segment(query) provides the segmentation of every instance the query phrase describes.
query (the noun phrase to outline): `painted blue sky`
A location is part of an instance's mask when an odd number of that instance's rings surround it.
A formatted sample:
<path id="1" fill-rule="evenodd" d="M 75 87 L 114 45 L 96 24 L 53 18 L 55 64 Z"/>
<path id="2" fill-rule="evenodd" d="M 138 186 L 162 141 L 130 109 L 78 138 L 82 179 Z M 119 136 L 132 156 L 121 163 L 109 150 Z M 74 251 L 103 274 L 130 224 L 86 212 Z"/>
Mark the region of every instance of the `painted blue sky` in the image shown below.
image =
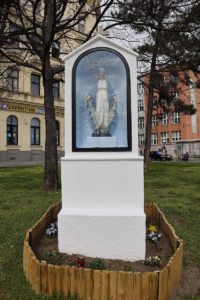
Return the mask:
<path id="1" fill-rule="evenodd" d="M 111 52 L 107 51 L 97 51 L 87 55 L 81 59 L 77 67 L 76 75 L 77 85 L 77 89 L 80 93 L 80 89 L 87 86 L 87 91 L 84 91 L 88 94 L 96 82 L 96 78 L 98 76 L 98 72 L 99 68 L 104 68 L 106 71 L 106 78 L 110 75 L 109 81 L 114 89 L 117 96 L 120 97 L 123 93 L 126 98 L 126 72 L 124 64 L 119 57 L 115 54 Z M 94 74 L 97 76 L 95 77 L 92 75 Z M 113 74 L 109 74 L 110 71 Z M 94 73 L 91 71 L 94 70 Z"/>

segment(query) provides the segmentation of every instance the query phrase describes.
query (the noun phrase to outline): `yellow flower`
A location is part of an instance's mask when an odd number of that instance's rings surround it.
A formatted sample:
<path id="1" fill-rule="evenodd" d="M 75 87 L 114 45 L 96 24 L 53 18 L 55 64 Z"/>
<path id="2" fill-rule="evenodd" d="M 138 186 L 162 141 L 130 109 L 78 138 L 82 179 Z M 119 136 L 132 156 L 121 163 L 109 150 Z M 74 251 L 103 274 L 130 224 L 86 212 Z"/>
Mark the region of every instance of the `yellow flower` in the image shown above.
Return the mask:
<path id="1" fill-rule="evenodd" d="M 157 230 L 155 226 L 150 225 L 148 229 L 146 230 L 150 230 L 152 232 L 156 232 Z"/>
<path id="2" fill-rule="evenodd" d="M 160 264 L 162 264 L 162 261 L 160 261 Z"/>

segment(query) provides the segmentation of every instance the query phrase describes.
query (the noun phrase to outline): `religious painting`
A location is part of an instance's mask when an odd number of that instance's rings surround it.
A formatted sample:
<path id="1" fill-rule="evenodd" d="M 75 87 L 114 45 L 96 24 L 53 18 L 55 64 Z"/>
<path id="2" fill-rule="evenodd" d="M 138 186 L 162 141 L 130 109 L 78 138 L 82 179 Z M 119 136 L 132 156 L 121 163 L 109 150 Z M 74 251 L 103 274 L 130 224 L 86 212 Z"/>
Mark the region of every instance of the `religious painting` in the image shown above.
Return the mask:
<path id="1" fill-rule="evenodd" d="M 73 70 L 73 151 L 131 151 L 131 132 L 130 87 L 129 68 L 124 58 L 117 52 L 107 48 L 99 48 L 88 51 L 80 56 L 75 63 Z"/>

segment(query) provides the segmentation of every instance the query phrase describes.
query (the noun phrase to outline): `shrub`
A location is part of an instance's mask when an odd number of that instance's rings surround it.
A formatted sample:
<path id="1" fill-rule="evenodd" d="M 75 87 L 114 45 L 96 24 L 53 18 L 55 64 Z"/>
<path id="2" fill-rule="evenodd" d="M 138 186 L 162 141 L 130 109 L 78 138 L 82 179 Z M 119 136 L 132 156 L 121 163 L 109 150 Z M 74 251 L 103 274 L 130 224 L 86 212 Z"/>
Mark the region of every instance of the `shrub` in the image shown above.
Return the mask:
<path id="1" fill-rule="evenodd" d="M 47 229 L 46 228 L 45 236 L 49 238 L 52 238 L 57 236 L 58 234 L 58 224 L 57 221 L 54 225 L 54 223 L 51 223 L 51 227 Z"/>
<path id="2" fill-rule="evenodd" d="M 42 257 L 42 261 L 43 260 L 47 262 L 47 264 L 58 265 L 59 265 L 61 257 L 62 257 L 62 254 L 58 252 L 50 250 L 51 251 L 49 251 Z"/>
<path id="3" fill-rule="evenodd" d="M 157 267 L 161 268 L 163 266 L 162 261 L 160 256 L 156 256 L 152 257 L 150 256 L 148 259 L 147 257 L 143 263 L 144 265 L 153 267 Z"/>
<path id="4" fill-rule="evenodd" d="M 121 271 L 130 272 L 134 272 L 134 270 L 132 266 L 130 265 L 129 267 L 127 264 L 123 267 L 125 268 Z"/>
<path id="5" fill-rule="evenodd" d="M 68 264 L 71 266 L 77 266 L 78 265 L 76 257 L 75 259 L 74 257 L 73 261 L 72 261 Z"/>
<path id="6" fill-rule="evenodd" d="M 105 266 L 103 262 L 101 260 L 97 259 L 94 260 L 89 263 L 89 268 L 95 270 L 105 270 Z"/>

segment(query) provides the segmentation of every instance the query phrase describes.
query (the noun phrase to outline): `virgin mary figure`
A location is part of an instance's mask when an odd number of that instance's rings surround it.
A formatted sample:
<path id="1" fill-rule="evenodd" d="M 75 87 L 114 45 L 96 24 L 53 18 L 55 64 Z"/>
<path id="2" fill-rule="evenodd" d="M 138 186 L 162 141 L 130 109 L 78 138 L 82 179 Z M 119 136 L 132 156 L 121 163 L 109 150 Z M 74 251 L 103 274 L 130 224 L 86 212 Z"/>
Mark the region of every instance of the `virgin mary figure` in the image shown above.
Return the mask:
<path id="1" fill-rule="evenodd" d="M 106 78 L 105 69 L 101 68 L 99 70 L 98 81 L 86 98 L 87 103 L 87 107 L 90 113 L 95 126 L 92 136 L 111 136 L 109 126 L 113 120 L 117 106 L 117 101 L 118 101 L 117 97 L 114 92 L 114 91 L 109 82 Z"/>

